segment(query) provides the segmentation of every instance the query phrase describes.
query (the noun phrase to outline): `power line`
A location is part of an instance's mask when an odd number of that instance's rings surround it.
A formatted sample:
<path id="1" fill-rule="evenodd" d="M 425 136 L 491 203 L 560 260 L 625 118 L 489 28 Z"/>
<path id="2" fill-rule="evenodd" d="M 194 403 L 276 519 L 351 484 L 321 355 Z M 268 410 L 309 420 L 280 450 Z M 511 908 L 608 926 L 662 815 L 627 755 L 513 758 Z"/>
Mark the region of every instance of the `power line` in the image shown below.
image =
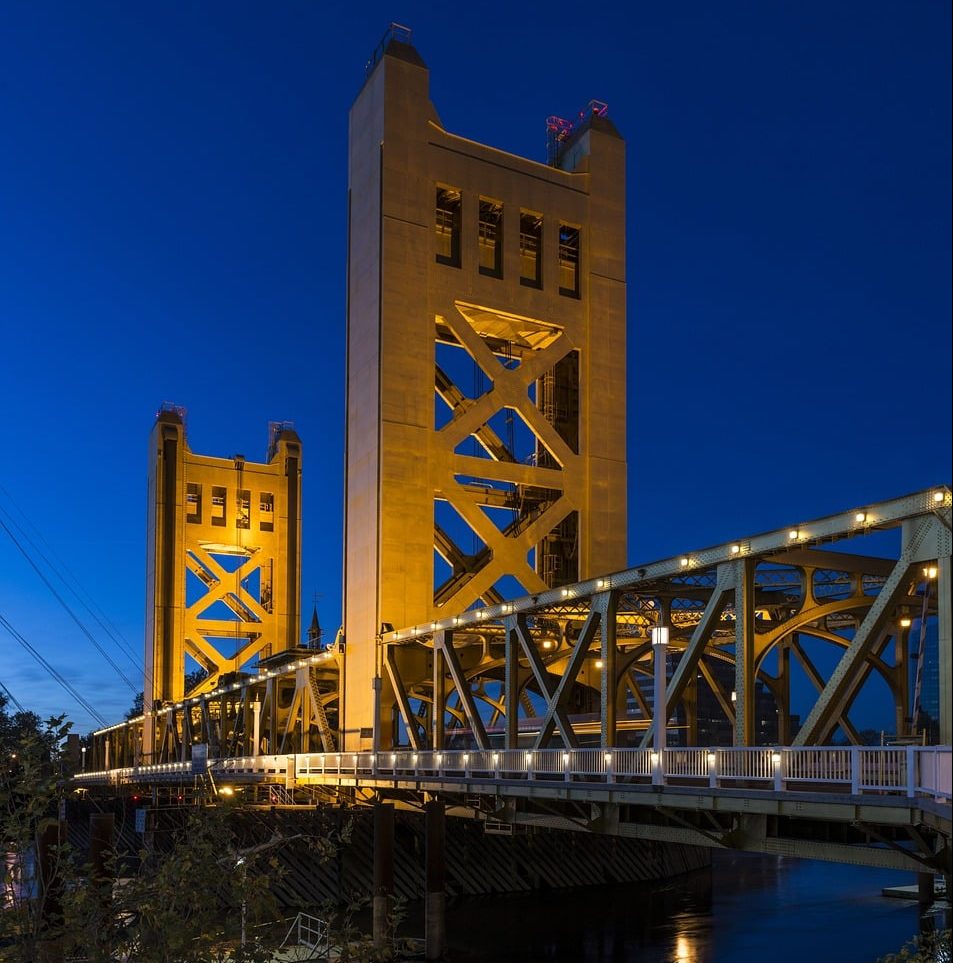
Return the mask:
<path id="1" fill-rule="evenodd" d="M 96 722 L 105 727 L 107 723 L 104 717 L 81 695 L 76 688 L 57 671 L 35 648 L 22 634 L 18 632 L 4 616 L 0 613 L 0 624 L 47 672 Z"/>
<path id="2" fill-rule="evenodd" d="M 65 600 L 58 592 L 13 533 L 1 517 L 0 526 L 4 529 L 11 540 L 50 591 L 84 634 L 134 694 L 138 692 L 137 688 L 100 643 L 89 631 Z"/>
<path id="3" fill-rule="evenodd" d="M 46 564 L 89 614 L 122 650 L 137 672 L 142 672 L 144 668 L 128 642 L 86 591 L 68 565 L 60 559 L 58 561 L 63 573 L 39 547 L 22 525 L 18 523 L 11 513 L 0 505 L 0 510 Z M 39 530 L 34 526 L 7 489 L 0 485 L 0 490 L 35 532 L 39 540 L 47 547 L 54 556 L 55 552 Z M 63 571 L 69 576 L 69 582 L 64 576 Z"/>
<path id="4" fill-rule="evenodd" d="M 0 688 L 6 694 L 9 699 L 17 708 L 20 713 L 25 713 L 26 711 L 24 707 L 16 698 L 7 686 L 0 680 Z"/>

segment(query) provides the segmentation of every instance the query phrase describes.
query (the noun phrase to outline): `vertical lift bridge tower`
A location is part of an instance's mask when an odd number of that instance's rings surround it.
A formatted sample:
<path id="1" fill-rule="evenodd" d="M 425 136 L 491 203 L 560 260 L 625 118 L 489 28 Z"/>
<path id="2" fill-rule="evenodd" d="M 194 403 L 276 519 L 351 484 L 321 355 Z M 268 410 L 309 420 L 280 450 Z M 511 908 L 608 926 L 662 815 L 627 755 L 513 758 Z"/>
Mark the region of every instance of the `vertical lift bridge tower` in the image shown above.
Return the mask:
<path id="1" fill-rule="evenodd" d="M 395 664 L 383 664 L 381 633 L 611 571 L 626 565 L 625 350 L 625 144 L 601 110 L 587 110 L 547 166 L 446 132 L 429 98 L 429 71 L 407 36 L 391 30 L 369 65 L 367 79 L 350 112 L 346 502 L 344 614 L 346 653 L 342 690 L 343 746 L 347 749 L 385 748 L 395 743 L 394 709 L 401 683 L 429 677 L 432 667 L 421 654 L 389 647 Z"/>
<path id="2" fill-rule="evenodd" d="M 143 753 L 147 761 L 153 752 L 156 725 L 149 713 L 161 705 L 215 689 L 223 675 L 238 672 L 251 663 L 299 644 L 301 486 L 301 441 L 289 425 L 272 424 L 267 463 L 251 463 L 239 454 L 230 459 L 199 455 L 189 449 L 182 410 L 168 407 L 159 411 L 151 437 L 148 489 L 147 601 L 146 606 Z M 207 672 L 205 678 L 189 692 L 185 692 L 186 656 Z"/>

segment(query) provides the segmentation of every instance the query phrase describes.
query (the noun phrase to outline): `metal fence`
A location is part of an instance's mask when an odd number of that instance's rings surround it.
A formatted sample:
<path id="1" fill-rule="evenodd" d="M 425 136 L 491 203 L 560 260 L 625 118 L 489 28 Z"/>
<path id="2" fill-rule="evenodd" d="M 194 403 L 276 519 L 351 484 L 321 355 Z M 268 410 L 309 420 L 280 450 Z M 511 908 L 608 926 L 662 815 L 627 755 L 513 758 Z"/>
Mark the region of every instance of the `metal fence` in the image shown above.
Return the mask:
<path id="1" fill-rule="evenodd" d="M 207 766 L 217 780 L 232 778 L 284 783 L 286 787 L 344 779 L 368 782 L 414 780 L 577 782 L 602 782 L 623 785 L 706 785 L 710 788 L 744 788 L 783 791 L 824 791 L 857 794 L 870 793 L 951 800 L 951 749 L 947 747 L 907 747 L 848 747 L 672 748 L 660 754 L 650 749 L 575 749 L 513 750 L 340 752 L 291 755 L 265 755 L 209 760 Z M 178 781 L 194 773 L 190 762 L 81 773 L 76 778 L 77 783 L 118 785 L 140 782 Z"/>

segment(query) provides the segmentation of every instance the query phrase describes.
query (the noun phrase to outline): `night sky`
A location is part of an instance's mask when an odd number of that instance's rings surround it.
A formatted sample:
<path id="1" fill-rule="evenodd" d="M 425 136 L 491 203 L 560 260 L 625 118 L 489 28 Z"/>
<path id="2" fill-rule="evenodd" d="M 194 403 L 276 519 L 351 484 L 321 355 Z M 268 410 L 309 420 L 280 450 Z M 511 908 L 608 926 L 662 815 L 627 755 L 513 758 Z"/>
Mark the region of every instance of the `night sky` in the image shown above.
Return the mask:
<path id="1" fill-rule="evenodd" d="M 630 562 L 639 563 L 950 481 L 950 4 L 944 0 L 780 3 L 576 4 L 158 3 L 6 1 L 0 38 L 0 365 L 4 414 L 0 475 L 0 518 L 16 520 L 59 568 L 70 570 L 139 659 L 143 626 L 147 441 L 156 409 L 165 400 L 187 407 L 190 443 L 197 452 L 263 460 L 269 420 L 292 420 L 304 441 L 304 610 L 317 592 L 320 618 L 331 637 L 340 619 L 347 112 L 362 83 L 365 63 L 390 20 L 406 23 L 431 71 L 431 97 L 448 130 L 543 162 L 547 115 L 570 116 L 591 98 L 603 100 L 628 145 L 628 245 Z M 119 719 L 133 696 L 0 530 L 0 611 L 110 720 Z M 67 710 L 82 732 L 92 723 L 8 636 L 0 633 L 0 679 L 21 702 L 45 714 Z M 73 599 L 89 628 L 141 688 L 130 661 Z M 889 718 L 870 704 L 854 722 L 877 727 Z"/>

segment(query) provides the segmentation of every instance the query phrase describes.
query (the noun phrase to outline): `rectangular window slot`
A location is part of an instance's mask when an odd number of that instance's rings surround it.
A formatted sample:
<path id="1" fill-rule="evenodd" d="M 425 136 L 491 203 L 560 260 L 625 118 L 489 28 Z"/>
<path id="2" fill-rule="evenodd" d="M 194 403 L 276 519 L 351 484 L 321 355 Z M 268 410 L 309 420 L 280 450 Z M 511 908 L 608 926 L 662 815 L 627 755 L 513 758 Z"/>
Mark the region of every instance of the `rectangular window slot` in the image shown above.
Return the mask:
<path id="1" fill-rule="evenodd" d="M 238 490 L 236 505 L 237 509 L 236 516 L 236 527 L 242 529 L 248 529 L 250 526 L 250 502 L 251 496 L 249 490 Z"/>
<path id="2" fill-rule="evenodd" d="M 273 581 L 273 559 L 265 559 L 261 566 L 260 599 L 260 603 L 263 609 L 270 614 L 273 610 L 273 593 L 272 589 Z"/>
<path id="3" fill-rule="evenodd" d="M 499 278 L 502 277 L 502 222 L 503 208 L 501 203 L 481 197 L 479 204 L 478 244 L 479 248 L 479 270 L 481 274 Z"/>
<path id="4" fill-rule="evenodd" d="M 435 228 L 436 232 L 436 259 L 438 263 L 460 267 L 461 198 L 461 191 L 451 188 L 445 188 L 437 186 L 436 193 Z"/>
<path id="5" fill-rule="evenodd" d="M 531 212 L 521 211 L 520 216 L 520 283 L 525 286 L 542 288 L 541 258 L 542 238 L 542 216 Z"/>
<path id="6" fill-rule="evenodd" d="M 226 491 L 225 487 L 217 486 L 213 486 L 211 496 L 211 522 L 213 526 L 224 527 L 226 524 Z"/>
<path id="7" fill-rule="evenodd" d="M 270 532 L 274 530 L 274 495 L 269 492 L 261 492 L 259 496 L 259 524 L 260 530 Z"/>
<path id="8" fill-rule="evenodd" d="M 188 483 L 186 497 L 186 519 L 187 523 L 200 523 L 202 510 L 202 485 L 195 483 Z"/>
<path id="9" fill-rule="evenodd" d="M 561 295 L 579 298 L 579 292 L 580 229 L 564 224 L 560 224 L 559 235 L 559 291 Z"/>

